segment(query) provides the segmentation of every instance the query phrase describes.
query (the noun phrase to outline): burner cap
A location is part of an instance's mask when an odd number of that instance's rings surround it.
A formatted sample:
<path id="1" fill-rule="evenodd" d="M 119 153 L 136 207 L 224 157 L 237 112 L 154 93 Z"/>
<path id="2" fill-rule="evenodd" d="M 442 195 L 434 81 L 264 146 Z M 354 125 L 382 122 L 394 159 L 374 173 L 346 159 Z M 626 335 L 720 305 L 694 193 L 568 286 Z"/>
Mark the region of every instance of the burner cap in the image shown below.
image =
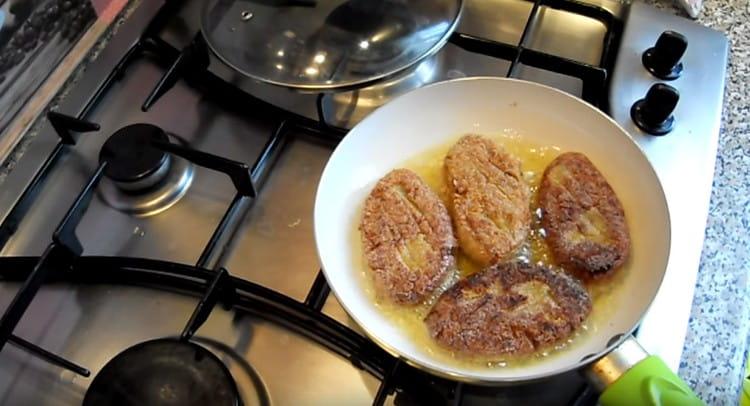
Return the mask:
<path id="1" fill-rule="evenodd" d="M 102 148 L 99 155 L 99 162 L 107 161 L 109 162 L 105 170 L 105 175 L 116 182 L 128 183 L 143 180 L 156 172 L 168 163 L 168 154 L 152 146 L 151 142 L 155 140 L 169 142 L 167 134 L 159 127 L 149 124 L 133 124 L 120 129 L 107 139 Z"/>
<path id="2" fill-rule="evenodd" d="M 231 405 L 236 406 L 241 404 L 237 386 L 226 366 L 210 351 L 197 344 L 170 339 L 158 339 L 138 344 L 125 350 L 107 363 L 97 375 L 87 391 L 83 402 L 83 406 L 98 405 L 178 405 L 182 406 L 197 405 Z"/>

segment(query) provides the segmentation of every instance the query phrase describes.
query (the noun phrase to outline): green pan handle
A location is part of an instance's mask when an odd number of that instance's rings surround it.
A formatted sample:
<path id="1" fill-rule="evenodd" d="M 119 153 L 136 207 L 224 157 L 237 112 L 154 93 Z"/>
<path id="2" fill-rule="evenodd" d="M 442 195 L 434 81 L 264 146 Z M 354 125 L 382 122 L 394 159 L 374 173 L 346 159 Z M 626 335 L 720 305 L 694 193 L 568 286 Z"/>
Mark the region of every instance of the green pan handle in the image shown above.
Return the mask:
<path id="1" fill-rule="evenodd" d="M 691 390 L 659 357 L 648 354 L 633 336 L 627 336 L 613 351 L 590 364 L 584 371 L 592 386 L 600 392 L 599 404 L 603 406 L 628 406 L 632 405 L 655 406 L 688 406 L 704 404 Z"/>
<path id="2" fill-rule="evenodd" d="M 633 405 L 656 406 L 688 406 L 704 404 L 680 378 L 673 372 L 666 365 L 659 357 L 651 355 L 645 358 L 629 369 L 614 382 L 604 390 L 599 399 L 601 406 L 618 406 Z"/>

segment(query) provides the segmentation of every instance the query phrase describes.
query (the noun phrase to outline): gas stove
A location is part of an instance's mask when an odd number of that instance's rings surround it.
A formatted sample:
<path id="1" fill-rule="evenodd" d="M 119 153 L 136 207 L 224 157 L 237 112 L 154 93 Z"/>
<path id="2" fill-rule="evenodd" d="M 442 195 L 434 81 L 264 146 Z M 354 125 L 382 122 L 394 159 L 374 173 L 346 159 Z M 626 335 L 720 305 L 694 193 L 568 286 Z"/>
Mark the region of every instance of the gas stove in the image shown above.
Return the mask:
<path id="1" fill-rule="evenodd" d="M 0 187 L 0 306 L 5 309 L 0 328 L 0 404 L 95 404 L 136 395 L 186 404 L 187 392 L 191 401 L 233 404 L 595 404 L 597 395 L 575 371 L 538 383 L 502 388 L 478 387 L 430 376 L 395 358 L 366 338 L 337 302 L 319 269 L 312 229 L 313 200 L 321 172 L 336 143 L 367 114 L 397 95 L 428 83 L 466 76 L 510 76 L 551 85 L 580 97 L 604 111 L 628 131 L 647 154 L 663 184 L 671 213 L 672 255 L 662 288 L 636 333 L 641 344 L 676 370 L 684 342 L 704 235 L 719 132 L 728 43 L 722 34 L 639 3 L 624 5 L 613 1 L 525 0 L 467 0 L 459 25 L 445 46 L 406 73 L 362 88 L 323 94 L 299 93 L 250 80 L 223 64 L 210 50 L 200 32 L 201 1 L 150 1 L 128 7 L 124 21 L 56 107 L 38 121 L 31 144 Z M 188 346 L 199 346 L 202 357 L 184 357 Z"/>

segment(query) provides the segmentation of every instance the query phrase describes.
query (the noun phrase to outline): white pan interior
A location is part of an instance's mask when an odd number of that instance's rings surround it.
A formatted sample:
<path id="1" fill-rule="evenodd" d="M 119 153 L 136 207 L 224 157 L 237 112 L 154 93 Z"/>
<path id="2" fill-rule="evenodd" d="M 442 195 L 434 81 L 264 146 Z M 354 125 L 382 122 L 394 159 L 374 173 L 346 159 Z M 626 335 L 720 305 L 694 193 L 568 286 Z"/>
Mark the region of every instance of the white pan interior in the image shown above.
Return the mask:
<path id="1" fill-rule="evenodd" d="M 669 216 L 661 185 L 647 159 L 625 131 L 603 113 L 578 99 L 550 87 L 518 80 L 497 78 L 472 78 L 445 82 L 421 88 L 405 95 L 378 109 L 355 127 L 337 147 L 324 170 L 316 196 L 314 218 L 315 238 L 322 267 L 333 292 L 354 321 L 375 341 L 391 353 L 433 373 L 457 379 L 488 384 L 536 379 L 579 367 L 584 361 L 617 345 L 617 337 L 630 332 L 640 319 L 658 290 L 669 256 Z M 584 152 L 611 184 L 624 206 L 632 241 L 629 264 L 606 303 L 608 316 L 596 324 L 595 331 L 584 334 L 569 348 L 556 355 L 521 367 L 505 368 L 472 367 L 433 355 L 384 315 L 364 291 L 363 262 L 353 248 L 352 230 L 356 230 L 363 201 L 379 178 L 419 153 L 470 132 L 484 134 L 512 133 L 542 145 L 554 145 L 565 151 Z"/>

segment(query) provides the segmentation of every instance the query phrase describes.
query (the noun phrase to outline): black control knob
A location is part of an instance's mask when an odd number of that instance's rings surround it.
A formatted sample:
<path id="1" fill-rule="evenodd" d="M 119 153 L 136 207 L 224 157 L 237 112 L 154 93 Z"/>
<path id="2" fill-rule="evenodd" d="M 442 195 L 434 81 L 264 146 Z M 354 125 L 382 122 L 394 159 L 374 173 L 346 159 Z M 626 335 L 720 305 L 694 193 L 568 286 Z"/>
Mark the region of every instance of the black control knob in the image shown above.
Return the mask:
<path id="1" fill-rule="evenodd" d="M 684 67 L 680 61 L 686 50 L 688 43 L 684 35 L 674 31 L 664 31 L 659 37 L 653 47 L 646 50 L 642 56 L 642 61 L 647 70 L 660 79 L 671 80 L 678 78 L 681 74 Z"/>
<path id="2" fill-rule="evenodd" d="M 654 135 L 663 135 L 671 131 L 674 126 L 674 119 L 673 112 L 679 100 L 679 92 L 673 87 L 665 84 L 657 83 L 651 87 L 644 98 L 639 100 L 634 103 L 631 109 L 631 117 L 637 126 L 644 131 Z"/>

